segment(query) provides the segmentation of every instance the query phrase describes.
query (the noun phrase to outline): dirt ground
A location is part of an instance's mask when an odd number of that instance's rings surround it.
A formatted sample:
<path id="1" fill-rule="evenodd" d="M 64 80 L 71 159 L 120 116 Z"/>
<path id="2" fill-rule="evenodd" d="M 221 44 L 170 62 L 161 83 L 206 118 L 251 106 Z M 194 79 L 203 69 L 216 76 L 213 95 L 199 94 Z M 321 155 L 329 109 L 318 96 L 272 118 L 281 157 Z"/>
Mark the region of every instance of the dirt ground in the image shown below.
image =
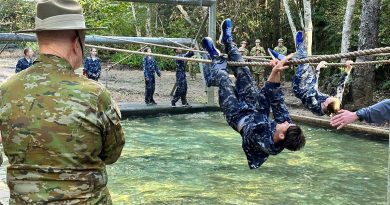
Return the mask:
<path id="1" fill-rule="evenodd" d="M 114 100 L 118 102 L 144 103 L 144 98 L 145 86 L 143 74 L 142 70 L 133 70 L 125 69 L 119 70 L 114 68 L 113 70 L 107 71 L 103 70 L 99 81 L 109 89 Z M 170 94 L 175 82 L 175 72 L 163 71 L 161 78 L 156 77 L 156 89 L 154 97 L 157 103 L 164 103 L 168 104 L 170 102 L 171 98 Z M 188 84 L 188 91 L 187 98 L 190 103 L 207 103 L 207 95 L 202 80 L 201 76 L 198 72 L 196 80 L 190 80 L 187 74 Z M 10 52 L 4 51 L 0 57 L 0 83 L 10 76 L 14 74 L 15 65 L 18 59 L 18 56 L 21 56 L 22 51 Z M 282 84 L 284 89 L 286 104 L 290 107 L 289 111 L 293 114 L 315 117 L 312 113 L 304 109 L 301 104 L 300 100 L 294 97 L 291 91 L 291 83 L 287 82 Z M 376 103 L 377 102 L 390 97 L 388 93 L 381 93 L 377 92 L 374 94 Z M 214 89 L 215 102 L 217 103 L 218 101 L 217 89 Z M 103 64 L 103 68 L 106 68 L 110 65 Z M 75 71 L 81 74 L 82 70 L 79 69 Z M 319 118 L 330 119 L 327 116 Z"/>

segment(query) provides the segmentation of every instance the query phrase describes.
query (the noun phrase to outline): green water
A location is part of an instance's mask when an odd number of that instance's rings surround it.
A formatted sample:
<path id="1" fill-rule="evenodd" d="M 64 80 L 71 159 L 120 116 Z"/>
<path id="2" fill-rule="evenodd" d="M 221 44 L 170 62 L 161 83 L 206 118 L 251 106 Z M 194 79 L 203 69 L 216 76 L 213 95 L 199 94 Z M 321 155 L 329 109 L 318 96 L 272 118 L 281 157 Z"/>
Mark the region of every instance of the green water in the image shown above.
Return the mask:
<path id="1" fill-rule="evenodd" d="M 271 157 L 260 169 L 254 170 L 249 169 L 242 149 L 240 135 L 232 130 L 227 124 L 220 113 L 169 116 L 124 121 L 127 142 L 120 160 L 113 166 L 108 166 L 109 180 L 109 187 L 115 204 L 268 204 L 385 204 L 386 198 L 387 174 L 387 143 L 349 135 L 323 129 L 303 126 L 307 138 L 307 144 L 304 150 L 299 152 L 284 151 L 279 155 Z"/>
<path id="2" fill-rule="evenodd" d="M 209 205 L 226 204 L 241 204 L 245 205 L 256 204 L 310 204 L 385 204 L 386 200 L 387 172 L 387 142 L 375 141 L 359 136 L 354 136 L 324 129 L 304 126 L 307 143 L 303 151 L 293 152 L 286 150 L 276 156 L 271 156 L 268 160 L 259 170 L 249 170 L 241 145 L 240 135 L 232 130 L 227 124 L 220 113 L 202 114 L 197 114 L 170 116 L 165 116 L 154 118 L 142 118 L 123 121 L 127 141 L 121 157 L 117 163 L 107 167 L 109 178 L 109 187 L 114 204 L 205 204 Z M 5 172 L 0 170 L 0 181 L 5 182 Z"/>

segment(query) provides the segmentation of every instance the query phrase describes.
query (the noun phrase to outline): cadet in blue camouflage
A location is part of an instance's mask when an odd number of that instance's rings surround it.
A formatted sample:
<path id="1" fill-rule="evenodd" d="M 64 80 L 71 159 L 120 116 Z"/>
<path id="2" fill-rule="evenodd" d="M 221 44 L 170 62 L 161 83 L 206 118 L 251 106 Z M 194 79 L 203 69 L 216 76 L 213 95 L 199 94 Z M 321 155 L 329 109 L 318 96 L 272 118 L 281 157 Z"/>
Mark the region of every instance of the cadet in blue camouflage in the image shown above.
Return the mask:
<path id="1" fill-rule="evenodd" d="M 346 82 L 348 79 L 352 69 L 351 65 L 352 61 L 347 61 L 346 66 L 337 84 L 336 94 L 332 96 L 323 93 L 318 90 L 318 81 L 320 73 L 320 69 L 326 67 L 326 61 L 321 61 L 313 73 L 313 67 L 309 64 L 300 64 L 297 69 L 292 82 L 292 86 L 294 94 L 297 98 L 301 99 L 303 105 L 308 109 L 314 114 L 319 116 L 335 114 L 341 109 L 341 104 Z M 307 51 L 304 42 L 303 34 L 301 31 L 297 33 L 296 38 L 297 45 L 296 46 L 296 58 L 307 58 Z M 275 54 L 278 55 L 278 54 L 275 50 Z"/>
<path id="2" fill-rule="evenodd" d="M 26 69 L 31 66 L 32 66 L 33 62 L 34 62 L 33 57 L 34 53 L 32 49 L 31 48 L 28 48 L 24 49 L 24 54 L 25 56 L 23 58 L 19 59 L 16 66 L 15 73 L 18 73 Z"/>
<path id="3" fill-rule="evenodd" d="M 208 86 L 219 86 L 219 103 L 229 125 L 242 135 L 242 146 L 247 158 L 249 167 L 252 169 L 259 168 L 267 159 L 269 155 L 274 155 L 278 154 L 285 148 L 295 151 L 301 149 L 305 143 L 305 138 L 300 128 L 294 124 L 291 124 L 291 119 L 284 101 L 284 96 L 280 86 L 280 68 L 287 60 L 280 62 L 273 70 L 268 80 L 265 84 L 263 88 L 259 89 L 254 82 L 248 67 L 233 67 L 232 70 L 237 80 L 235 86 L 229 78 L 227 70 L 227 59 L 216 54 L 213 43 L 210 39 L 206 38 L 202 41 L 203 46 L 209 52 L 213 62 L 212 67 L 208 70 L 204 72 L 205 78 Z M 244 61 L 236 46 L 233 43 L 232 35 L 227 34 L 232 24 L 229 18 L 222 23 L 222 35 L 226 35 L 229 37 L 221 37 L 222 41 L 225 45 L 225 50 L 230 61 Z M 273 112 L 274 120 L 269 120 L 270 108 Z"/>
<path id="4" fill-rule="evenodd" d="M 176 60 L 176 89 L 175 93 L 171 102 L 172 107 L 176 107 L 176 102 L 180 99 L 181 99 L 182 105 L 186 106 L 190 106 L 189 105 L 186 98 L 187 92 L 187 86 L 186 71 L 185 66 L 186 68 L 186 62 L 182 60 Z M 184 54 L 182 54 L 182 50 L 178 49 L 176 49 L 176 56 L 181 57 L 185 57 L 189 58 L 193 56 L 195 54 L 192 52 L 188 52 Z"/>
<path id="5" fill-rule="evenodd" d="M 153 97 L 155 90 L 155 73 L 160 77 L 161 77 L 161 73 L 159 68 L 153 56 L 145 56 L 143 60 L 143 67 L 145 82 L 145 103 L 148 105 L 153 105 L 157 104 L 154 99 Z M 144 49 L 146 52 L 151 53 L 151 49 L 149 47 Z"/>
<path id="6" fill-rule="evenodd" d="M 100 58 L 97 57 L 97 52 L 96 48 L 92 48 L 91 51 L 91 55 L 86 58 L 84 62 L 84 69 L 83 71 L 87 78 L 97 81 L 100 77 L 101 73 L 101 62 Z"/>

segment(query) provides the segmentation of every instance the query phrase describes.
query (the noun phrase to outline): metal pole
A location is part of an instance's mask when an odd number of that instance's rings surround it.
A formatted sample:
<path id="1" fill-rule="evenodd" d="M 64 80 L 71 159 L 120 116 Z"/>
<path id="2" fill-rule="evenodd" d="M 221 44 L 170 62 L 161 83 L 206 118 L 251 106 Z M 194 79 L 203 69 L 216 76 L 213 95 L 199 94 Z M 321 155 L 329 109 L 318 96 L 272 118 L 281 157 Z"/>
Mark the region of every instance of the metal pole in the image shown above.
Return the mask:
<path id="1" fill-rule="evenodd" d="M 214 4 L 210 5 L 209 10 L 209 19 L 208 34 L 211 39 L 215 42 L 216 42 L 216 26 L 217 10 L 217 6 L 216 1 Z M 212 87 L 210 87 L 207 89 L 208 103 L 206 104 L 210 105 L 214 105 L 214 88 Z"/>
<path id="2" fill-rule="evenodd" d="M 171 41 L 186 45 L 192 45 L 193 41 L 191 38 L 168 38 L 162 39 L 158 37 L 135 37 L 113 36 L 103 36 L 89 35 L 85 38 L 86 43 L 93 44 L 134 44 L 134 42 L 141 43 L 150 44 L 173 45 Z M 15 42 L 19 41 L 28 42 L 36 42 L 37 40 L 36 35 L 26 34 L 3 33 L 0 33 L 0 41 L 6 41 Z"/>

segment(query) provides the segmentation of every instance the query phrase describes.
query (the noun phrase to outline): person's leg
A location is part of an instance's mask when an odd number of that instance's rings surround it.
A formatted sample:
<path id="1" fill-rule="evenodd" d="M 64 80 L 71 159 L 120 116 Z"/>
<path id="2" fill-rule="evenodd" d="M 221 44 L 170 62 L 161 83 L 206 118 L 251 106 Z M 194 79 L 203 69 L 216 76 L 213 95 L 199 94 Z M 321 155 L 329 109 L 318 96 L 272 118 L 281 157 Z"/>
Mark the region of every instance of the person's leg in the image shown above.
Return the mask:
<path id="1" fill-rule="evenodd" d="M 305 93 L 314 86 L 313 83 L 315 76 L 313 75 L 312 68 L 309 64 L 299 64 L 292 81 L 292 85 L 293 91 L 296 97 L 301 98 L 302 98 Z"/>
<path id="2" fill-rule="evenodd" d="M 187 82 L 184 82 L 184 85 L 182 90 L 181 99 L 182 105 L 188 105 L 187 98 L 186 100 L 187 90 Z"/>
<path id="3" fill-rule="evenodd" d="M 151 84 L 150 97 L 150 103 L 152 103 L 156 104 L 156 103 L 153 96 L 154 96 L 155 90 L 155 79 L 153 76 Z"/>
<path id="4" fill-rule="evenodd" d="M 257 86 L 250 71 L 249 67 L 245 66 L 246 67 L 233 67 L 233 72 L 236 78 L 236 88 L 238 96 L 240 101 L 244 101 L 247 105 L 255 109 L 259 110 L 263 110 L 269 108 L 269 103 L 264 94 L 262 89 L 260 90 Z M 236 46 L 232 43 L 226 43 L 225 48 L 228 55 L 229 60 L 233 61 L 242 62 L 244 61 Z"/>
<path id="5" fill-rule="evenodd" d="M 145 103 L 148 104 L 150 103 L 150 81 L 145 81 Z"/>

